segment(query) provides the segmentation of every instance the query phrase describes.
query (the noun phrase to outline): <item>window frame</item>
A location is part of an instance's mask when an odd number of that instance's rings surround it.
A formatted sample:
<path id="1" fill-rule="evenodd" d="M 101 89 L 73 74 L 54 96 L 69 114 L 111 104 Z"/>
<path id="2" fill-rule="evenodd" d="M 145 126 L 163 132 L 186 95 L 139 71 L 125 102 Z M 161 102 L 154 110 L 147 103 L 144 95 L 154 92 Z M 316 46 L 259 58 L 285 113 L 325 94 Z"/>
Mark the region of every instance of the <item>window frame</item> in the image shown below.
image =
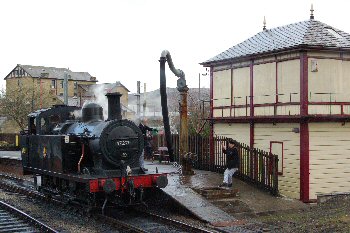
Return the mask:
<path id="1" fill-rule="evenodd" d="M 277 158 L 280 160 L 281 160 L 281 168 L 278 169 L 278 175 L 283 175 L 284 158 L 284 142 L 282 141 L 270 141 L 270 152 L 272 155 L 272 145 L 275 144 L 281 144 L 282 146 L 282 153 L 281 158 Z"/>

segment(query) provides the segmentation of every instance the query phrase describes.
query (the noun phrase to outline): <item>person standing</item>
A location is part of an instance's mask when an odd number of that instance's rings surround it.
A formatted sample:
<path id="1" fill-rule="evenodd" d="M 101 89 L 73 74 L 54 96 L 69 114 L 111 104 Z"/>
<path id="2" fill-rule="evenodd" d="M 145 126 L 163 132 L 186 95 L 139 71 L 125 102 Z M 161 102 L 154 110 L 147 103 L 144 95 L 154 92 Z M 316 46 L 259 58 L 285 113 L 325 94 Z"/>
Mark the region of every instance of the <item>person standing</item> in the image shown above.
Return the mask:
<path id="1" fill-rule="evenodd" d="M 149 131 L 147 131 L 147 135 L 146 137 L 144 149 L 145 151 L 144 157 L 147 159 L 150 159 L 152 156 L 152 133 Z"/>
<path id="2" fill-rule="evenodd" d="M 154 129 L 152 128 L 147 126 L 146 124 L 146 120 L 145 119 L 141 120 L 141 121 L 139 125 L 139 127 L 143 135 L 145 144 L 146 145 L 148 139 L 147 136 L 147 131 L 151 131 Z M 144 167 L 144 157 L 145 149 L 143 149 L 142 153 L 139 160 L 141 169 L 144 171 L 148 171 L 149 170 Z"/>
<path id="3" fill-rule="evenodd" d="M 237 142 L 233 139 L 229 139 L 228 141 L 228 145 L 227 149 L 226 146 L 222 145 L 222 149 L 224 154 L 226 154 L 226 169 L 224 173 L 224 178 L 223 183 L 218 187 L 232 187 L 232 178 L 235 172 L 238 171 L 239 165 L 239 158 L 238 151 L 236 147 L 237 146 Z"/>

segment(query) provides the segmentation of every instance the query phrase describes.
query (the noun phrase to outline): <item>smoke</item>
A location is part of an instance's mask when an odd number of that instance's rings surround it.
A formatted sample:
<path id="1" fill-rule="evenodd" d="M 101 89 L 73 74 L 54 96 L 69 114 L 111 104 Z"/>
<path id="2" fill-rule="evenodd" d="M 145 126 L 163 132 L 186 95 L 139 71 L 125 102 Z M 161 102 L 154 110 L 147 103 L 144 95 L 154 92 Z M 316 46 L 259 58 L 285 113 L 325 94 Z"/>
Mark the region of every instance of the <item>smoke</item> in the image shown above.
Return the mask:
<path id="1" fill-rule="evenodd" d="M 81 119 L 82 115 L 82 111 L 80 110 L 75 110 L 73 113 L 74 119 Z"/>
<path id="2" fill-rule="evenodd" d="M 107 119 L 108 117 L 108 101 L 106 96 L 105 95 L 107 94 L 108 90 L 107 86 L 104 84 L 99 84 L 95 86 L 94 86 L 92 90 L 93 98 L 90 100 L 85 101 L 84 106 L 89 103 L 95 103 L 99 105 L 103 108 L 103 113 L 104 119 Z"/>

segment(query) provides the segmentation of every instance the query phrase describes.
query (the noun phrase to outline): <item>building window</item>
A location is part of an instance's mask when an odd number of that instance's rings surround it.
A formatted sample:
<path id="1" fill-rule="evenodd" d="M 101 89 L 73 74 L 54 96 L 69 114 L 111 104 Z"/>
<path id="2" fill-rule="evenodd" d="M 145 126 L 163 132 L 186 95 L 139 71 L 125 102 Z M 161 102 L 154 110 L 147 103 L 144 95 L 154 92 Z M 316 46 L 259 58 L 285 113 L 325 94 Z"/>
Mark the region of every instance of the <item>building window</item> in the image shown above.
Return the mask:
<path id="1" fill-rule="evenodd" d="M 51 83 L 51 88 L 54 89 L 56 88 L 56 80 L 52 80 Z"/>
<path id="2" fill-rule="evenodd" d="M 76 82 L 74 82 L 74 89 L 77 89 L 78 87 L 78 83 Z"/>
<path id="3" fill-rule="evenodd" d="M 60 84 L 61 84 L 61 88 L 64 88 L 64 81 L 61 81 Z"/>
<path id="4" fill-rule="evenodd" d="M 270 153 L 271 153 L 278 156 L 278 175 L 283 175 L 284 157 L 284 147 L 283 142 L 279 141 L 270 141 Z"/>

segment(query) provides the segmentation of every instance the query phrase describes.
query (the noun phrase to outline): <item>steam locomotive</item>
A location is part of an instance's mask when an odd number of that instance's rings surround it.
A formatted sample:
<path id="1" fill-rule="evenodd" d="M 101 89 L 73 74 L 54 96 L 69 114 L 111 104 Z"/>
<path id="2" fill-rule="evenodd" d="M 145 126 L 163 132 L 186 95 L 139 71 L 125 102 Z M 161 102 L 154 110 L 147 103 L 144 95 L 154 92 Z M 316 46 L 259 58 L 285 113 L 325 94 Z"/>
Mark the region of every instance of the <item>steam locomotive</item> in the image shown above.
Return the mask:
<path id="1" fill-rule="evenodd" d="M 131 121 L 121 118 L 120 93 L 108 93 L 108 119 L 104 120 L 102 107 L 95 103 L 86 104 L 82 109 L 73 106 L 57 105 L 51 108 L 39 110 L 28 115 L 28 131 L 20 136 L 22 162 L 24 174 L 34 174 L 35 184 L 41 191 L 63 195 L 67 194 L 89 205 L 96 206 L 103 203 L 103 208 L 108 200 L 121 205 L 129 205 L 143 203 L 144 191 L 167 187 L 167 175 L 156 172 L 145 172 L 140 166 L 139 161 L 144 145 L 144 138 L 140 129 Z M 75 117 L 81 113 L 81 117 Z"/>

